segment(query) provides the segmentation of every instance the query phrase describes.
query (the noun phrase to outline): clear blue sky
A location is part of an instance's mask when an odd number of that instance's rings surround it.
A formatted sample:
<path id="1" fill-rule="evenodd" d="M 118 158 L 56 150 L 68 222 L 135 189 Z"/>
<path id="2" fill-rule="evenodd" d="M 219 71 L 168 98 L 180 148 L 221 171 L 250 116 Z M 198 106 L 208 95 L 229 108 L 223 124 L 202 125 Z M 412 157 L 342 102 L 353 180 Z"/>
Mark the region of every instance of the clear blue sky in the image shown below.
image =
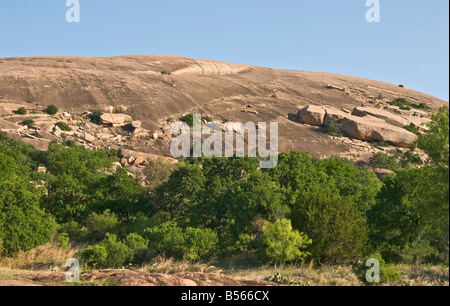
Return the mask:
<path id="1" fill-rule="evenodd" d="M 79 0 L 81 5 L 81 23 L 66 23 L 66 0 L 0 0 L 0 57 L 43 56 L 110 56 L 140 54 L 160 54 L 177 55 L 285 69 L 319 71 L 358 76 L 398 84 L 424 92 L 448 101 L 449 97 L 449 0 L 381 0 L 381 23 L 366 23 L 366 0 L 178 0 L 164 1 L 142 0 Z"/>

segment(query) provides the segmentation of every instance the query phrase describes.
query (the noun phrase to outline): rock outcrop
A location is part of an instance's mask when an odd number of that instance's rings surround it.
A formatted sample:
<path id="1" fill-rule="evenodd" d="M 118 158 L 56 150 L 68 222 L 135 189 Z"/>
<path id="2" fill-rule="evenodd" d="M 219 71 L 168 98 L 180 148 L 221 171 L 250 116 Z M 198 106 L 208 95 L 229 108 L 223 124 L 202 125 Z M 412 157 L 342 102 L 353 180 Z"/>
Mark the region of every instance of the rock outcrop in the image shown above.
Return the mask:
<path id="1" fill-rule="evenodd" d="M 322 108 L 318 106 L 312 106 L 312 105 L 306 107 L 299 111 L 298 116 L 299 114 L 299 120 L 304 123 L 316 126 L 321 126 L 324 124 L 324 120 L 326 115 L 326 111 Z"/>
<path id="2" fill-rule="evenodd" d="M 357 107 L 353 110 L 352 115 L 361 117 L 369 115 L 378 118 L 383 119 L 385 122 L 395 126 L 401 127 L 401 128 L 410 124 L 410 121 L 404 117 L 400 115 L 393 114 L 392 112 L 385 110 L 375 108 L 367 107 Z"/>
<path id="3" fill-rule="evenodd" d="M 407 147 L 412 143 L 417 140 L 417 135 L 408 131 L 405 129 L 386 123 L 384 123 L 368 120 L 363 117 L 353 116 L 348 116 L 342 120 L 341 129 L 349 136 L 360 140 L 384 142 L 401 147 Z"/>
<path id="4" fill-rule="evenodd" d="M 326 113 L 324 121 L 324 126 L 328 125 L 330 121 L 335 121 L 333 122 L 339 123 L 348 115 L 346 112 L 329 107 L 325 107 L 324 109 Z"/>

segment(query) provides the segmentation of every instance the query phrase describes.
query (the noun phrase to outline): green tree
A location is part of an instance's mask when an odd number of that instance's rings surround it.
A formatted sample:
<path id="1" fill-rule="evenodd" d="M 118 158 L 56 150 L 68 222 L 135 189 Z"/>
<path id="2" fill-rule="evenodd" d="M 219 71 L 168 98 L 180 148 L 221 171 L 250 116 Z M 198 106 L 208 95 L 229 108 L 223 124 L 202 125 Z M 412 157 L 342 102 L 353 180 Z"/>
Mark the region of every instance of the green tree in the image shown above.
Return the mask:
<path id="1" fill-rule="evenodd" d="M 0 239 L 2 242 L 1 250 L 5 255 L 10 256 L 14 255 L 20 250 L 27 251 L 39 245 L 45 244 L 52 239 L 56 231 L 56 224 L 53 218 L 39 207 L 39 199 L 43 194 L 25 179 L 27 178 L 21 171 L 20 166 L 17 166 L 13 158 L 6 155 L 0 152 Z"/>
<path id="2" fill-rule="evenodd" d="M 305 257 L 309 255 L 304 249 L 313 242 L 305 234 L 300 233 L 292 228 L 291 221 L 286 219 L 282 219 L 272 223 L 268 223 L 262 227 L 262 240 L 264 260 L 269 263 L 280 263 L 284 264 L 287 262 L 294 262 L 303 261 Z"/>
<path id="3" fill-rule="evenodd" d="M 449 240 L 449 114 L 448 108 L 441 108 L 438 113 L 433 116 L 433 121 L 430 125 L 430 130 L 424 135 L 420 136 L 416 145 L 428 155 L 428 160 L 425 165 L 420 168 L 401 171 L 385 180 L 383 188 L 378 197 L 376 206 L 368 213 L 373 244 L 382 255 L 389 260 L 419 262 L 428 261 L 433 259 L 442 262 L 448 260 Z M 411 158 L 415 158 L 414 154 L 410 154 Z"/>
<path id="4" fill-rule="evenodd" d="M 367 251 L 368 239 L 368 231 L 365 218 L 361 213 L 359 208 L 353 201 L 351 197 L 342 197 L 328 186 L 314 185 L 310 190 L 297 200 L 292 210 L 291 217 L 294 228 L 307 234 L 312 239 L 313 243 L 307 249 L 311 254 L 313 258 L 319 262 L 343 262 L 363 257 Z"/>

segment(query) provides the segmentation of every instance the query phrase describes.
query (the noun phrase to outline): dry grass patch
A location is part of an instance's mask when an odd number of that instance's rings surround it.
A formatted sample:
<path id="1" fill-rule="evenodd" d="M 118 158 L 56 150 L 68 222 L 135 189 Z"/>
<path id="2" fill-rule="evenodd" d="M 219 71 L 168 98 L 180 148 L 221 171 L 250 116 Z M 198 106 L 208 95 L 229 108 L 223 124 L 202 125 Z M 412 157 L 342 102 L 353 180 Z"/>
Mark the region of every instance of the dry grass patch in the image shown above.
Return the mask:
<path id="1" fill-rule="evenodd" d="M 287 279 L 291 282 L 297 283 L 301 286 L 359 286 L 363 285 L 354 272 L 351 266 L 346 266 L 342 267 L 338 266 L 333 266 L 321 267 L 320 269 L 304 267 L 288 266 L 280 268 L 268 267 L 266 267 L 247 269 L 223 271 L 224 274 L 238 280 L 241 279 L 264 280 L 278 273 L 283 277 Z"/>
<path id="2" fill-rule="evenodd" d="M 222 270 L 210 264 L 206 263 L 195 263 L 185 260 L 179 261 L 172 259 L 167 259 L 161 256 L 156 258 L 151 262 L 142 266 L 138 271 L 143 271 L 153 273 L 169 274 L 173 274 L 187 272 L 213 273 L 221 273 Z"/>
<path id="3" fill-rule="evenodd" d="M 0 257 L 0 268 L 6 268 L 16 270 L 43 271 L 64 271 L 64 267 L 67 260 L 74 257 L 80 248 L 73 248 L 67 249 L 61 248 L 52 243 L 50 243 L 45 245 L 37 247 L 27 252 L 20 251 L 15 258 Z"/>

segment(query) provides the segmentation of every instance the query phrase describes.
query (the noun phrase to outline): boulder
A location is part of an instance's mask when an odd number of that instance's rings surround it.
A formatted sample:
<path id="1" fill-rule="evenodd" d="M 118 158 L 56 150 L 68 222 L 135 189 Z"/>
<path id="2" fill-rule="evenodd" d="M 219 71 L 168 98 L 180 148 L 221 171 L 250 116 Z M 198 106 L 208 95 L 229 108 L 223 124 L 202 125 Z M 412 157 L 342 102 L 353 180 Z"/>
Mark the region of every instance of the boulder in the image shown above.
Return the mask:
<path id="1" fill-rule="evenodd" d="M 137 129 L 141 128 L 142 124 L 142 122 L 140 121 L 133 121 L 131 124 L 133 128 Z"/>
<path id="2" fill-rule="evenodd" d="M 410 126 L 417 128 L 422 132 L 425 132 L 429 130 L 429 123 L 433 122 L 432 121 L 431 119 L 427 118 L 425 118 L 411 117 L 410 122 Z"/>
<path id="3" fill-rule="evenodd" d="M 138 166 L 143 165 L 145 163 L 145 159 L 141 157 L 138 157 L 138 159 L 137 157 L 133 163 L 133 165 Z"/>
<path id="4" fill-rule="evenodd" d="M 316 126 L 322 126 L 324 123 L 324 121 L 326 114 L 325 110 L 323 108 L 316 106 L 308 106 L 300 110 L 298 114 L 300 122 Z"/>
<path id="5" fill-rule="evenodd" d="M 133 156 L 129 156 L 127 159 L 127 161 L 129 164 L 133 164 L 136 158 Z"/>
<path id="6" fill-rule="evenodd" d="M 86 141 L 91 143 L 97 139 L 92 135 L 88 133 L 84 133 L 83 139 L 86 140 Z"/>
<path id="7" fill-rule="evenodd" d="M 340 127 L 349 136 L 360 140 L 369 141 L 376 141 L 389 143 L 395 146 L 403 147 L 407 147 L 415 141 L 417 140 L 417 135 L 408 131 L 405 129 L 386 123 L 368 120 L 363 117 L 353 116 L 348 116 L 342 120 Z"/>
<path id="8" fill-rule="evenodd" d="M 373 170 L 375 171 L 374 172 L 379 179 L 380 179 L 390 174 L 393 174 L 394 172 L 394 171 L 386 169 L 382 169 L 378 168 Z"/>
<path id="9" fill-rule="evenodd" d="M 326 112 L 324 123 L 325 127 L 331 121 L 333 121 L 339 123 L 341 122 L 343 118 L 344 118 L 349 115 L 346 112 L 342 111 L 332 108 L 326 107 L 328 108 L 324 108 Z"/>
<path id="10" fill-rule="evenodd" d="M 123 114 L 119 114 L 105 113 L 107 114 L 103 114 L 100 118 L 100 123 L 104 125 L 109 125 L 115 127 L 121 127 L 127 125 L 127 124 L 132 122 L 132 118 L 130 116 Z"/>
<path id="11" fill-rule="evenodd" d="M 352 115 L 362 117 L 368 115 L 382 119 L 387 123 L 401 128 L 405 126 L 410 124 L 409 120 L 400 115 L 394 114 L 392 112 L 385 110 L 376 108 L 366 107 L 357 107 L 353 110 Z"/>

